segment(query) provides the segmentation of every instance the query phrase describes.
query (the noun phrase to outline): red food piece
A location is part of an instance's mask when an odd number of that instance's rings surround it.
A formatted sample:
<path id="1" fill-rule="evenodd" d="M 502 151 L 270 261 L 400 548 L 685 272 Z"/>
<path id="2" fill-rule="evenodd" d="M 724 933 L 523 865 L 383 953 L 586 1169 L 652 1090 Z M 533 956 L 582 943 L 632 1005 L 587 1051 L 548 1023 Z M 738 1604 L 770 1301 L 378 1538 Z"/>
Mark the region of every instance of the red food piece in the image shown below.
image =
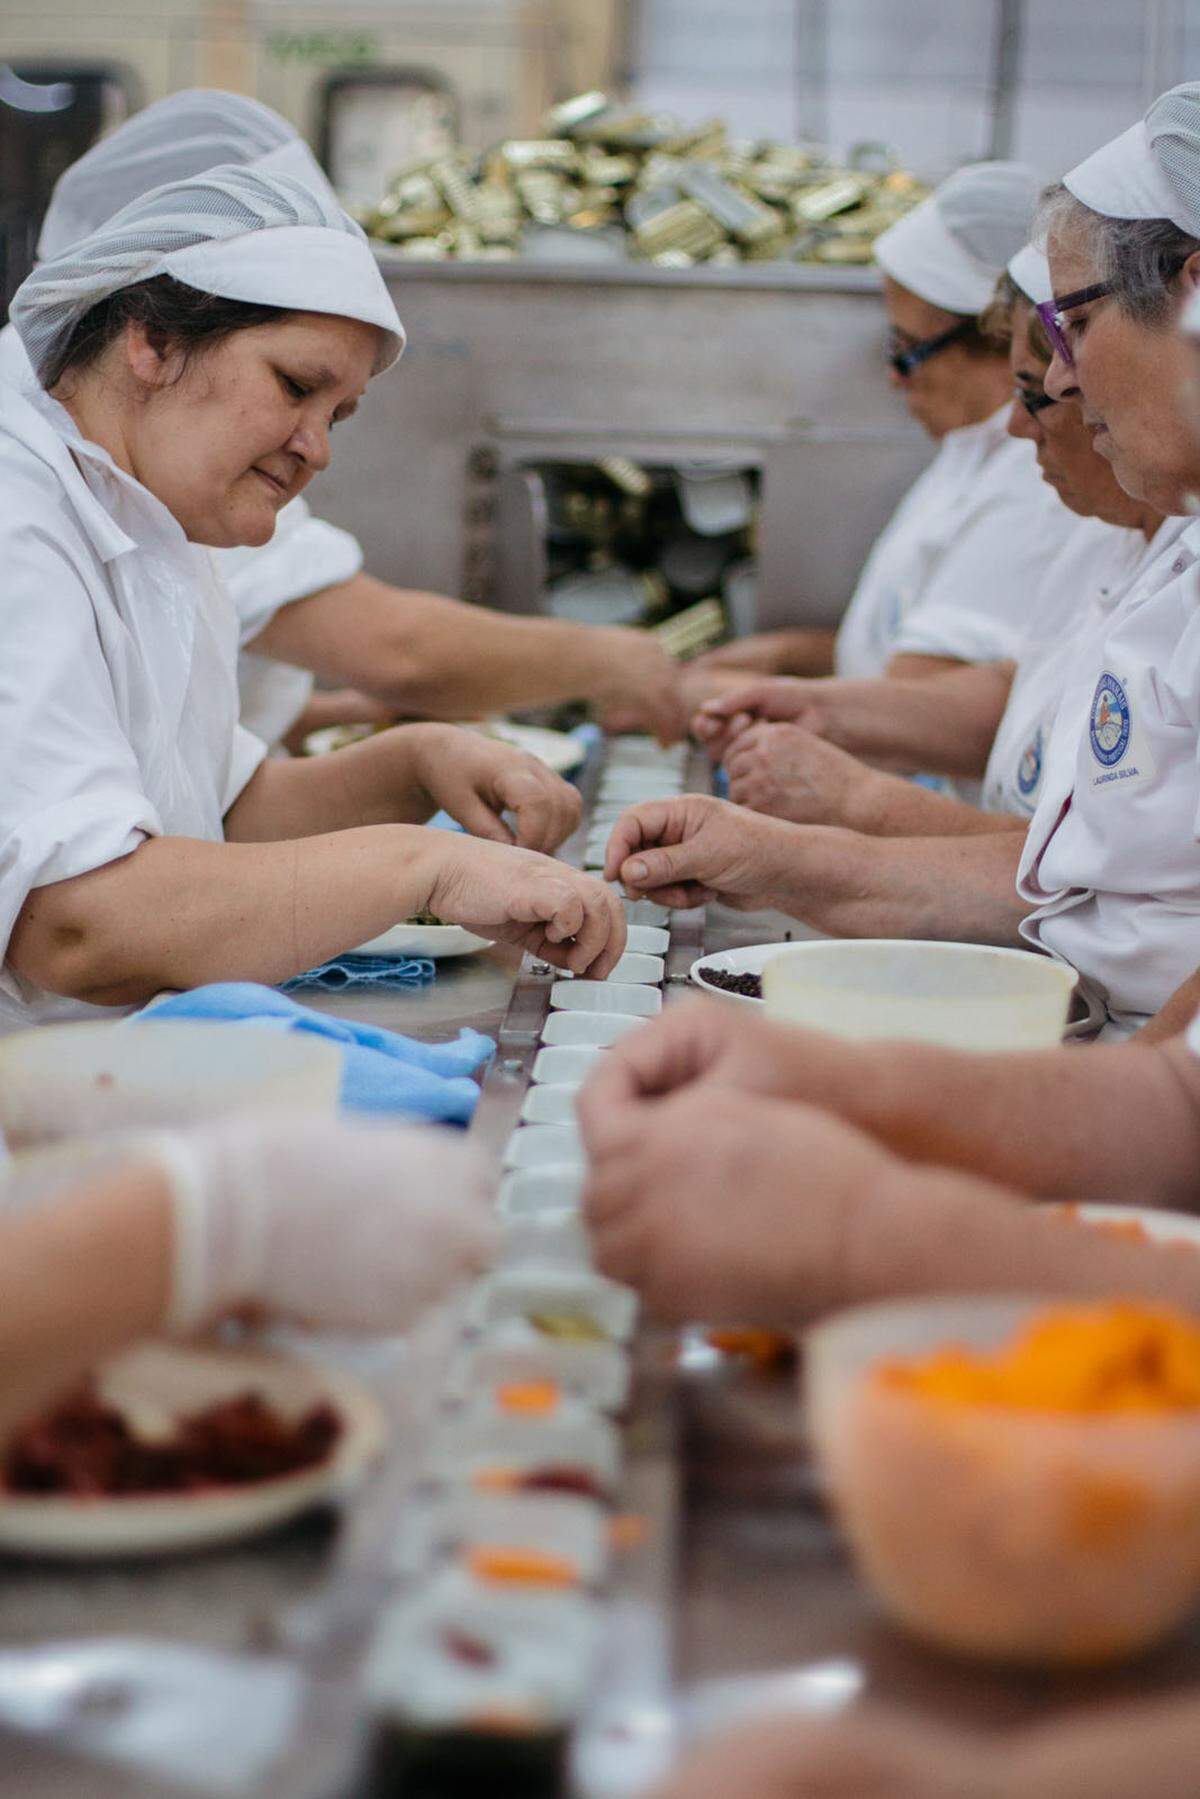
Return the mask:
<path id="1" fill-rule="evenodd" d="M 173 1437 L 162 1440 L 138 1439 L 121 1413 L 101 1400 L 90 1380 L 77 1387 L 52 1409 L 27 1423 L 12 1439 L 3 1468 L 3 1485 L 11 1494 L 103 1497 L 196 1492 L 222 1486 L 244 1485 L 301 1471 L 325 1461 L 341 1433 L 341 1421 L 331 1404 L 320 1403 L 294 1421 L 286 1418 L 259 1395 L 250 1391 L 178 1419 Z"/>
<path id="2" fill-rule="evenodd" d="M 605 1499 L 606 1495 L 603 1485 L 593 1473 L 580 1467 L 562 1466 L 545 1466 L 530 1471 L 521 1475 L 519 1485 L 522 1490 L 574 1494 L 599 1500 Z"/>

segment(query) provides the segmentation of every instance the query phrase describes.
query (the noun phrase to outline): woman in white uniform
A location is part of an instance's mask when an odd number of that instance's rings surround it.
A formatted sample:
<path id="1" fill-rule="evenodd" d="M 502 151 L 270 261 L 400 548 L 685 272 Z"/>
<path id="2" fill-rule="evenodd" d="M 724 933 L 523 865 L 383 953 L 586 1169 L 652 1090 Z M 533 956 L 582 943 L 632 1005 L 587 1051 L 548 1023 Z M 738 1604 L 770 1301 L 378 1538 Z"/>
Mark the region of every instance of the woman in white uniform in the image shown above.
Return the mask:
<path id="1" fill-rule="evenodd" d="M 766 678 L 709 704 L 695 722 L 696 733 L 709 739 L 727 769 L 731 799 L 796 823 L 828 823 L 884 835 L 961 833 L 1025 828 L 1036 804 L 1049 735 L 1079 635 L 1116 602 L 1144 564 L 1185 526 L 1126 494 L 1094 446 L 1075 404 L 1058 404 L 1042 391 L 1050 351 L 1032 309 L 1049 295 L 1049 270 L 1042 253 L 1027 245 L 1014 260 L 988 324 L 1007 332 L 1015 396 L 1007 425 L 1011 435 L 1033 441 L 1042 478 L 1074 516 L 1062 545 L 1041 572 L 1037 594 L 1038 634 L 1017 663 L 974 665 L 918 681 L 852 682 Z M 859 757 L 894 767 L 984 780 L 979 807 L 866 765 Z"/>
<path id="2" fill-rule="evenodd" d="M 515 618 L 437 595 L 393 587 L 365 573 L 361 547 L 351 534 L 320 520 L 299 497 L 283 509 L 271 544 L 216 551 L 217 564 L 238 612 L 243 653 L 239 665 L 243 724 L 272 745 L 292 728 L 311 695 L 314 673 L 332 687 L 362 690 L 335 701 L 342 716 L 467 718 L 508 708 L 587 698 L 604 709 L 620 704 L 632 727 L 678 736 L 685 724 L 672 663 L 651 635 L 627 628 L 592 628 L 556 620 Z M 332 205 L 336 202 L 323 172 L 289 123 L 256 100 L 215 90 L 188 90 L 153 103 L 103 139 L 59 178 L 43 223 L 38 252 L 46 259 L 105 224 L 115 211 L 166 181 L 190 178 L 217 164 L 238 164 L 299 179 Z M 28 372 L 15 332 L 0 331 L 0 374 Z"/>
<path id="3" fill-rule="evenodd" d="M 5 569 L 0 677 L 0 942 L 0 1027 L 136 1004 L 160 989 L 223 979 L 282 980 L 423 910 L 538 949 L 554 962 L 603 975 L 621 951 L 625 924 L 612 894 L 566 867 L 512 844 L 502 812 L 515 814 L 521 839 L 553 848 L 575 823 L 578 798 L 529 759 L 496 758 L 493 745 L 446 726 L 405 727 L 308 765 L 264 761 L 264 746 L 237 725 L 236 624 L 205 547 L 268 541 L 280 510 L 330 458 L 330 431 L 402 349 L 402 330 L 363 235 L 342 212 L 291 178 L 225 169 L 153 191 L 97 233 L 37 268 L 16 295 L 11 312 L 39 383 L 0 393 L 0 559 Z M 415 828 L 440 805 L 495 841 Z"/>
<path id="4" fill-rule="evenodd" d="M 1157 1012 L 1200 963 L 1200 527 L 1192 523 L 1155 561 L 1079 652 L 1049 748 L 1042 792 L 1019 868 L 1019 889 L 1032 911 L 1022 932 L 1028 941 L 1076 965 L 1107 1010 L 1109 1035 L 1129 1034 Z M 1187 347 L 1175 327 L 1181 309 L 1200 287 L 1200 84 L 1186 84 L 1159 98 L 1140 123 L 1070 172 L 1043 208 L 1055 301 L 1043 309 L 1055 354 L 1045 384 L 1055 398 L 1078 398 L 1097 445 L 1127 491 L 1170 514 L 1183 514 L 1200 480 L 1200 460 L 1180 398 L 1189 372 Z"/>
<path id="5" fill-rule="evenodd" d="M 883 273 L 893 380 L 912 415 L 939 445 L 933 461 L 908 492 L 871 552 L 835 638 L 830 632 L 786 631 L 741 640 L 698 660 L 687 687 L 698 698 L 705 675 L 736 671 L 874 679 L 888 673 L 927 673 L 951 663 L 1015 659 L 1038 619 L 1031 602 L 1040 569 L 1066 533 L 1066 520 L 1041 482 L 1029 446 L 1012 440 L 1005 431 L 1010 390 L 1004 350 L 979 328 L 978 316 L 991 302 L 998 277 L 1028 237 L 1037 183 L 1032 171 L 1014 163 L 979 163 L 958 171 L 930 198 L 878 238 L 874 253 Z"/>

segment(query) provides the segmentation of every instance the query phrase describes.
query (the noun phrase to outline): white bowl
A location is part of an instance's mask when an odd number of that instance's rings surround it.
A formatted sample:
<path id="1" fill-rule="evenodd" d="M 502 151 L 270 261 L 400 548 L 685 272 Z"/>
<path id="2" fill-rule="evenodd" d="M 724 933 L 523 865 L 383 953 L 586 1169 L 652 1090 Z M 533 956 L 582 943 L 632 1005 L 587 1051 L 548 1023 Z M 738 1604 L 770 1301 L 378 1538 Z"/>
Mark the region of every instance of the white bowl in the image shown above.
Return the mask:
<path id="1" fill-rule="evenodd" d="M 665 928 L 647 925 L 631 924 L 627 927 L 626 954 L 645 954 L 657 957 L 665 957 L 670 947 L 670 934 Z"/>
<path id="2" fill-rule="evenodd" d="M 467 1306 L 468 1320 L 479 1330 L 505 1318 L 518 1317 L 532 1321 L 542 1317 L 577 1319 L 613 1342 L 627 1342 L 632 1335 L 638 1312 L 638 1298 L 632 1290 L 594 1272 L 547 1267 L 497 1270 L 480 1280 L 472 1291 Z"/>
<path id="3" fill-rule="evenodd" d="M 452 1366 L 448 1384 L 451 1397 L 462 1401 L 493 1391 L 500 1386 L 546 1381 L 555 1382 L 566 1396 L 605 1412 L 621 1411 L 628 1397 L 632 1371 L 629 1356 L 620 1346 L 608 1341 L 574 1341 L 550 1339 L 521 1319 L 507 1319 L 491 1327 L 474 1343 L 463 1348 Z"/>
<path id="4" fill-rule="evenodd" d="M 0 1041 L 0 1124 L 12 1150 L 88 1135 L 158 1125 L 181 1125 L 230 1112 L 292 1107 L 310 1114 L 335 1112 L 341 1082 L 343 1058 L 336 1044 L 306 1033 L 286 1033 L 253 1024 L 169 1020 L 157 1022 L 96 1022 L 31 1028 Z"/>
<path id="5" fill-rule="evenodd" d="M 763 975 L 767 1015 L 781 1021 L 827 1031 L 855 1040 L 898 1038 L 982 1051 L 1045 1048 L 1061 1041 L 1078 974 L 1064 964 L 1030 952 L 961 943 L 881 940 L 812 941 L 789 946 L 770 958 Z"/>
<path id="6" fill-rule="evenodd" d="M 791 945 L 775 942 L 709 954 L 694 961 L 689 970 L 689 979 L 706 995 L 734 1005 L 762 1010 L 764 1000 L 745 995 L 732 993 L 711 984 L 705 977 L 707 971 L 715 971 L 735 975 L 751 974 L 761 976 L 766 963 L 775 955 Z"/>

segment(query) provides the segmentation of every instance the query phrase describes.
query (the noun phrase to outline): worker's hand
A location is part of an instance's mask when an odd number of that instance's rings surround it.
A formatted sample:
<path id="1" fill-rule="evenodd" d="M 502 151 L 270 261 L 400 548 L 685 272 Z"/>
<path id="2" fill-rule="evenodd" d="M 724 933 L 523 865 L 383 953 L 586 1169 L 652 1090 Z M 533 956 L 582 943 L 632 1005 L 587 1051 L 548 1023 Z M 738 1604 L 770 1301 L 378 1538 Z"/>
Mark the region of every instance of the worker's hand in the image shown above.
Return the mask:
<path id="1" fill-rule="evenodd" d="M 600 1122 L 607 1112 L 630 1104 L 704 1087 L 764 1098 L 794 1098 L 795 1064 L 810 1045 L 817 1060 L 838 1059 L 841 1046 L 829 1039 L 776 1024 L 715 999 L 697 997 L 669 1007 L 641 1029 L 624 1037 L 600 1059 L 580 1092 L 576 1106 L 581 1120 Z"/>
<path id="2" fill-rule="evenodd" d="M 736 909 L 752 910 L 775 905 L 789 861 L 796 856 L 792 827 L 705 795 L 685 795 L 673 800 L 643 802 L 630 808 L 615 824 L 606 852 L 605 879 L 622 883 L 630 894 L 647 897 L 661 905 L 677 908 L 696 906 L 715 898 Z"/>
<path id="3" fill-rule="evenodd" d="M 590 1106 L 580 1122 L 589 1162 L 583 1205 L 598 1269 L 639 1291 L 652 1311 L 665 1320 L 795 1327 L 812 1312 L 855 1299 L 857 1279 L 847 1260 L 848 1245 L 877 1235 L 871 1222 L 893 1165 L 889 1154 L 851 1127 L 795 1102 L 756 1098 L 705 1083 L 662 1099 L 637 1099 L 603 1108 Z"/>
<path id="4" fill-rule="evenodd" d="M 882 777 L 847 752 L 797 724 L 756 722 L 734 739 L 724 757 L 731 800 L 750 809 L 798 824 L 832 824 L 854 829 L 869 829 L 872 797 Z"/>
<path id="5" fill-rule="evenodd" d="M 760 1719 L 702 1744 L 644 1799 L 1015 1799 L 1016 1790 L 1004 1776 L 1006 1750 L 996 1739 L 875 1708 L 857 1708 L 844 1717 L 827 1721 L 801 1717 Z M 1050 1799 L 1040 1792 L 1029 1799 Z"/>
<path id="6" fill-rule="evenodd" d="M 603 649 L 603 678 L 594 695 L 602 726 L 609 734 L 648 733 L 667 745 L 686 735 L 689 715 L 680 686 L 679 667 L 649 632 L 623 627 L 606 631 Z"/>
<path id="7" fill-rule="evenodd" d="M 827 681 L 790 677 L 765 677 L 734 685 L 703 703 L 690 722 L 692 734 L 705 745 L 714 761 L 723 761 L 735 739 L 757 722 L 795 722 L 819 731 L 821 723 L 818 702 Z"/>
<path id="8" fill-rule="evenodd" d="M 447 840 L 437 846 L 437 866 L 426 908 L 445 921 L 459 924 L 478 934 L 516 944 L 558 967 L 598 979 L 608 976 L 624 949 L 626 936 L 625 914 L 617 896 L 601 880 L 545 856 L 517 848 L 506 848 L 450 833 L 428 833 Z"/>
<path id="9" fill-rule="evenodd" d="M 188 1330 L 236 1307 L 258 1306 L 271 1315 L 315 1325 L 379 1331 L 406 1329 L 427 1307 L 486 1266 L 494 1250 L 494 1226 L 487 1203 L 486 1168 L 476 1153 L 448 1132 L 430 1127 L 354 1125 L 287 1111 L 263 1118 L 243 1115 L 145 1141 L 145 1157 L 159 1162 L 167 1176 L 174 1219 L 173 1271 L 166 1323 L 175 1330 Z"/>
<path id="10" fill-rule="evenodd" d="M 422 724 L 404 728 L 412 777 L 429 798 L 431 810 L 443 808 L 473 836 L 551 853 L 576 829 L 582 812 L 579 792 L 529 753 L 454 725 Z M 514 828 L 501 815 L 512 813 Z"/>

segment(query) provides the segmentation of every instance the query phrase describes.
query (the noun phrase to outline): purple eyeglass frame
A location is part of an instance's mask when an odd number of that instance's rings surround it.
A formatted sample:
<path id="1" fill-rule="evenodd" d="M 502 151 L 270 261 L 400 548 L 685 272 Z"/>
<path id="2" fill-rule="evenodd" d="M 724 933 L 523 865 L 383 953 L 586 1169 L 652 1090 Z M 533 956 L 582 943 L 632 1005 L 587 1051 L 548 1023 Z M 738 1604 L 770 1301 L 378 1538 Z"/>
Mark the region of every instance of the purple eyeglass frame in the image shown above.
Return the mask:
<path id="1" fill-rule="evenodd" d="M 1074 308 L 1094 300 L 1110 296 L 1115 290 L 1113 283 L 1105 282 L 1092 285 L 1045 302 L 1037 303 L 1035 309 L 1055 353 L 1066 366 L 1073 366 L 1074 360 L 1070 345 L 1065 334 L 1063 315 Z"/>

